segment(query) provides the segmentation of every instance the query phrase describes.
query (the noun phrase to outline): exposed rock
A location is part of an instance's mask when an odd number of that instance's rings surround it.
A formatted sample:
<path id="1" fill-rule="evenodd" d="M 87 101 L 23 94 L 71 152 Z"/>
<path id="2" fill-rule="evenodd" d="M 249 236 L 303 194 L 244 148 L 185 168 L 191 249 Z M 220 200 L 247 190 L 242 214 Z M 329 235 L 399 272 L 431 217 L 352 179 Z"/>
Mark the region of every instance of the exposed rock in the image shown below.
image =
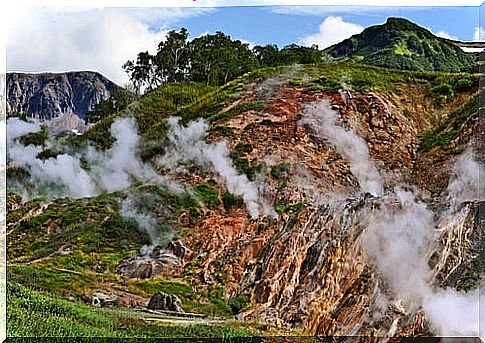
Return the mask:
<path id="1" fill-rule="evenodd" d="M 115 268 L 118 274 L 128 278 L 135 278 L 144 279 L 154 277 L 164 273 L 168 273 L 181 267 L 181 261 L 185 254 L 186 249 L 181 242 L 172 242 L 167 246 L 162 246 L 148 247 L 144 249 L 138 254 L 124 261 Z"/>
<path id="2" fill-rule="evenodd" d="M 84 118 L 86 112 L 92 110 L 100 101 L 108 99 L 117 86 L 112 82 L 97 72 L 83 71 L 78 72 L 56 73 L 27 74 L 21 73 L 7 73 L 7 116 L 16 113 L 25 113 L 34 118 L 45 120 L 51 119 L 66 114 L 75 114 L 80 118 Z"/>
<path id="3" fill-rule="evenodd" d="M 147 308 L 153 310 L 158 310 L 178 312 L 184 312 L 180 306 L 181 302 L 177 296 L 164 293 L 165 292 L 159 292 L 153 295 L 148 304 Z"/>
<path id="4" fill-rule="evenodd" d="M 47 121 L 47 127 L 50 134 L 54 136 L 58 136 L 64 133 L 70 133 L 79 135 L 86 131 L 87 127 L 83 120 L 75 114 L 71 113 L 66 113 Z"/>
<path id="5" fill-rule="evenodd" d="M 117 298 L 107 294 L 101 292 L 98 292 L 94 293 L 91 299 L 91 302 L 93 306 L 99 307 L 103 307 L 110 306 L 115 304 Z"/>

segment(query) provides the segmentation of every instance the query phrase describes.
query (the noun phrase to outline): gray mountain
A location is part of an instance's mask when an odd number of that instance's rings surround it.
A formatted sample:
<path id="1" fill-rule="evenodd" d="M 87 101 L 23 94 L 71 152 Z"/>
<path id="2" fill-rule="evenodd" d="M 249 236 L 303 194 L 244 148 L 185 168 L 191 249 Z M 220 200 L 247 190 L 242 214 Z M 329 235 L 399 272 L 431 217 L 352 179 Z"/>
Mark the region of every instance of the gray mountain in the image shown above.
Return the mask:
<path id="1" fill-rule="evenodd" d="M 31 117 L 43 120 L 47 120 L 58 117 L 65 114 L 75 114 L 80 118 L 84 118 L 86 112 L 92 110 L 101 100 L 107 100 L 118 86 L 114 83 L 102 75 L 96 72 L 86 71 L 80 71 L 76 72 L 28 74 L 24 73 L 7 73 L 7 116 L 17 113 L 24 113 Z"/>

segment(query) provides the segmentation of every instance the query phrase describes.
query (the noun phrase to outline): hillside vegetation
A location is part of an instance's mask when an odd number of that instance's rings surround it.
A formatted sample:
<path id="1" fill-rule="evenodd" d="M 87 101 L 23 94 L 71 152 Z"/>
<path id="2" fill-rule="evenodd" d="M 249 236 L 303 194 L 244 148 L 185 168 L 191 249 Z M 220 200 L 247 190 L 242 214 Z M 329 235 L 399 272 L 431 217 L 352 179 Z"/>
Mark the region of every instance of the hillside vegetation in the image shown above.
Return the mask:
<path id="1" fill-rule="evenodd" d="M 366 28 L 363 32 L 326 49 L 325 52 L 336 58 L 350 58 L 368 64 L 389 68 L 422 71 L 445 71 L 450 72 L 471 71 L 477 68 L 472 57 L 451 43 L 434 35 L 429 31 L 405 19 L 397 18 L 389 18 L 385 24 Z"/>

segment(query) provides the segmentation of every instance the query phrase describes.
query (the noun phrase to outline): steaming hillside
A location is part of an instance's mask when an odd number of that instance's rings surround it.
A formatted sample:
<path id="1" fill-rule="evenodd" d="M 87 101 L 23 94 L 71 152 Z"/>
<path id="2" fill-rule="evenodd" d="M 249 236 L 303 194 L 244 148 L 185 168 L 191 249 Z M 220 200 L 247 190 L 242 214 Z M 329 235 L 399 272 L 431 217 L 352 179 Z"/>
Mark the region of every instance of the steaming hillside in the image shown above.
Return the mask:
<path id="1" fill-rule="evenodd" d="M 20 114 L 25 114 L 30 117 L 46 120 L 58 117 L 64 115 L 74 114 L 80 118 L 83 119 L 87 111 L 93 110 L 98 103 L 103 100 L 107 100 L 118 86 L 103 76 L 95 72 L 82 71 L 78 72 L 28 74 L 24 73 L 7 73 L 7 115 Z"/>
<path id="2" fill-rule="evenodd" d="M 257 334 L 363 335 L 377 337 L 478 335 L 478 288 L 483 269 L 479 254 L 483 248 L 483 223 L 478 210 L 481 206 L 479 131 L 476 75 L 408 72 L 342 62 L 303 66 L 268 68 L 251 72 L 219 88 L 191 83 L 176 83 L 155 89 L 122 112 L 103 119 L 83 135 L 54 139 L 46 137 L 38 125 L 11 119 L 8 123 L 9 161 L 8 233 L 9 291 L 17 310 L 7 313 L 10 333 L 40 332 L 53 335 L 51 326 L 28 328 L 26 315 L 42 316 L 42 308 L 21 299 L 52 299 L 67 321 L 85 325 L 57 328 L 56 335 L 111 335 L 82 313 L 94 311 L 89 304 L 110 304 L 115 309 L 96 309 L 91 316 L 104 314 L 115 336 L 138 334 L 145 336 L 231 336 Z M 166 315 L 126 310 L 145 307 L 191 312 L 207 316 L 181 320 Z"/>
<path id="3" fill-rule="evenodd" d="M 472 56 L 466 53 L 454 42 L 435 36 L 429 31 L 405 19 L 399 18 L 388 18 L 387 22 L 383 24 L 366 28 L 363 32 L 324 50 L 334 58 L 349 57 L 367 64 L 390 68 L 423 71 L 445 71 L 456 72 L 473 70 L 475 64 Z"/>

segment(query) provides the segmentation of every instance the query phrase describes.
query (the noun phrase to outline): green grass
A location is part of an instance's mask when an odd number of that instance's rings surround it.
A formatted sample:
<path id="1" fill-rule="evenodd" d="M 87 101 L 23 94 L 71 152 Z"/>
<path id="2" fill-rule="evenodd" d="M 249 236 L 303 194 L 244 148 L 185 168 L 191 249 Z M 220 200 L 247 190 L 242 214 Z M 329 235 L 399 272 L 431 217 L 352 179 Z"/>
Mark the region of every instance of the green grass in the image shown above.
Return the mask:
<path id="1" fill-rule="evenodd" d="M 477 92 L 464 104 L 455 110 L 447 117 L 443 120 L 433 129 L 423 134 L 421 138 L 421 149 L 428 150 L 434 147 L 439 146 L 443 148 L 446 152 L 452 152 L 450 146 L 451 142 L 457 138 L 465 129 L 472 120 L 478 116 L 479 104 L 479 98 Z"/>
<path id="2" fill-rule="evenodd" d="M 212 186 L 206 183 L 201 183 L 196 186 L 197 193 L 199 194 L 199 195 L 202 201 L 210 208 L 217 208 L 217 207 L 220 203 L 217 190 Z"/>
<path id="3" fill-rule="evenodd" d="M 480 286 L 480 282 L 485 274 L 485 261 L 482 257 L 478 255 L 478 256 L 474 258 L 468 266 L 463 275 L 457 283 L 456 288 L 459 291 L 467 291 L 475 289 Z"/>
<path id="4" fill-rule="evenodd" d="M 138 337 L 198 337 L 225 338 L 245 336 L 253 336 L 249 329 L 232 327 L 228 325 L 205 325 L 175 326 L 150 323 L 142 320 L 139 313 L 124 309 L 112 308 L 95 308 L 79 301 L 69 301 L 57 298 L 45 293 L 33 290 L 13 282 L 8 281 L 7 286 L 7 297 L 8 301 L 7 316 L 7 337 L 113 337 L 117 338 Z"/>

